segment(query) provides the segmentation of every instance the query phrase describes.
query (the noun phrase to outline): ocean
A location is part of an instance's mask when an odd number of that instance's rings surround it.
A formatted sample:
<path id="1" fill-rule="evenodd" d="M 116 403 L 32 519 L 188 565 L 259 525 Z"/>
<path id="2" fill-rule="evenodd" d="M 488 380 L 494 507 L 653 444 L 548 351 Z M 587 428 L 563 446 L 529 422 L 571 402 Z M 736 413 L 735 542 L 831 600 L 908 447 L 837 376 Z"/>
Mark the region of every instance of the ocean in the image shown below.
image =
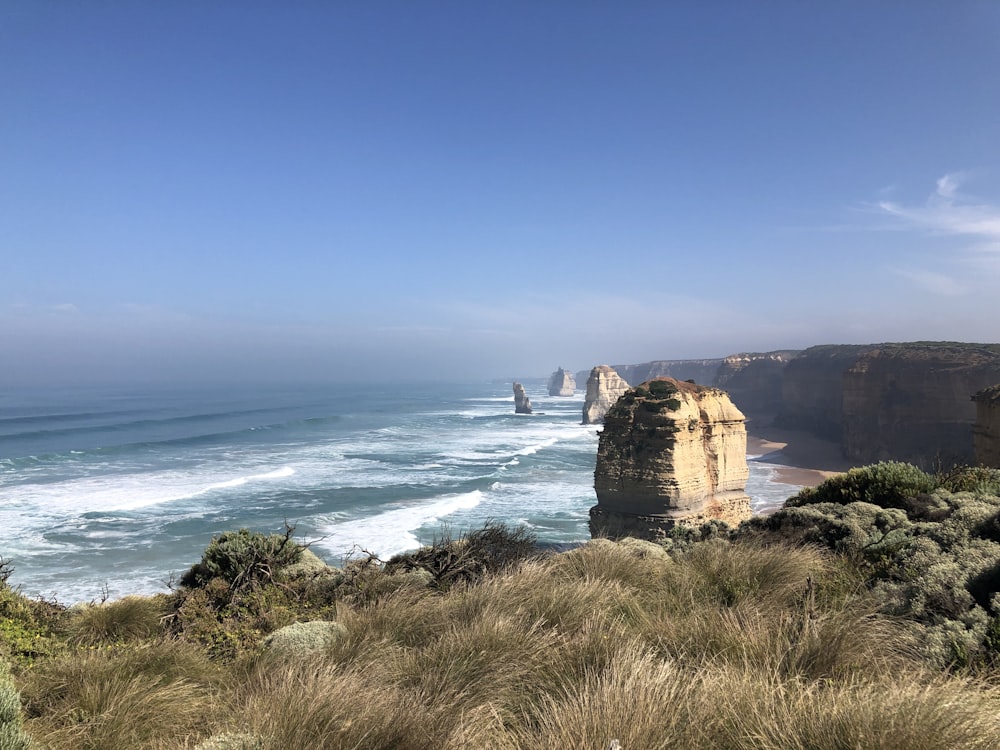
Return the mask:
<path id="1" fill-rule="evenodd" d="M 430 542 L 445 529 L 456 533 L 491 520 L 528 525 L 541 542 L 563 544 L 586 541 L 588 509 L 594 504 L 593 475 L 599 427 L 580 425 L 584 393 L 568 398 L 548 397 L 544 380 L 523 382 L 535 413 L 515 416 L 511 382 L 412 385 L 402 380 L 397 385 L 373 385 L 0 389 L 0 556 L 15 568 L 9 582 L 25 593 L 69 603 L 161 591 L 196 561 L 214 534 L 243 527 L 266 532 L 283 532 L 286 523 L 322 557 L 336 565 L 352 554 L 374 553 L 383 559 Z M 777 506 L 798 488 L 773 481 L 776 467 L 753 460 L 747 490 L 757 511 Z"/>

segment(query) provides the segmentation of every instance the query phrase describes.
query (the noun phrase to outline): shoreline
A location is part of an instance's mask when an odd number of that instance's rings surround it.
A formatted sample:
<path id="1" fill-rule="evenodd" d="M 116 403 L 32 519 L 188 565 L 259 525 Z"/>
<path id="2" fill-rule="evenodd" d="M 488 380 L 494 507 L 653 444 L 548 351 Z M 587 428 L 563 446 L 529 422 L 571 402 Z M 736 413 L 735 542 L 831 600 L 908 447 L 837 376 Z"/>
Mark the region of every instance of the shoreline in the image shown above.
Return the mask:
<path id="1" fill-rule="evenodd" d="M 836 443 L 822 439 L 801 431 L 783 429 L 758 424 L 753 420 L 748 420 L 747 431 L 747 454 L 754 457 L 747 459 L 777 466 L 774 481 L 795 486 L 812 487 L 837 474 L 847 471 L 854 465 L 843 457 L 840 446 Z"/>

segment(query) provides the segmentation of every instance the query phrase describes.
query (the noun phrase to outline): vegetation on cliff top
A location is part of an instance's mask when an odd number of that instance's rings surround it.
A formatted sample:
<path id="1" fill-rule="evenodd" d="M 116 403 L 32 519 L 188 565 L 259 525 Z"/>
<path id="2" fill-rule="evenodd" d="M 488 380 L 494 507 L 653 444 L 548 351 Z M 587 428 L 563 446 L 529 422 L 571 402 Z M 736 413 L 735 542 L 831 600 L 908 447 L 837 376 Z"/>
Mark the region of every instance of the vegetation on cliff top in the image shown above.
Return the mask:
<path id="1" fill-rule="evenodd" d="M 0 645 L 11 666 L 23 709 L 2 715 L 16 738 L 20 722 L 39 747 L 62 748 L 408 748 L 606 748 L 616 739 L 622 747 L 840 748 L 983 748 L 1000 746 L 997 598 L 1000 543 L 1000 472 L 978 470 L 933 477 L 892 463 L 858 470 L 796 497 L 782 511 L 732 530 L 718 524 L 680 531 L 661 542 L 595 540 L 568 553 L 541 554 L 526 531 L 493 524 L 386 562 L 366 554 L 338 569 L 327 566 L 291 536 L 241 531 L 219 536 L 171 594 L 66 608 L 25 599 L 3 583 L 14 625 L 0 632 Z M 45 648 L 27 649 L 25 637 L 45 643 Z"/>

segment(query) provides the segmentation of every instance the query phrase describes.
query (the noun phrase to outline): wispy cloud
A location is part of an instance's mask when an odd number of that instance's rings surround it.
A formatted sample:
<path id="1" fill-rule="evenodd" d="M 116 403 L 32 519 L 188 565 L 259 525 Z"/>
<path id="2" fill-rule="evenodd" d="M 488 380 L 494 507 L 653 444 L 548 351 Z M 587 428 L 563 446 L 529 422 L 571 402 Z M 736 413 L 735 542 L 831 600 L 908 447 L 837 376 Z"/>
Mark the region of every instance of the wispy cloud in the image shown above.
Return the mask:
<path id="1" fill-rule="evenodd" d="M 966 288 L 953 278 L 945 274 L 921 269 L 892 269 L 895 273 L 907 279 L 923 290 L 935 295 L 948 296 L 958 296 L 966 293 Z"/>
<path id="2" fill-rule="evenodd" d="M 896 202 L 884 200 L 876 203 L 881 212 L 898 220 L 905 226 L 941 234 L 978 236 L 1000 241 L 1000 206 L 977 202 L 961 194 L 959 189 L 967 177 L 965 172 L 953 172 L 945 175 L 937 180 L 935 192 L 929 196 L 924 205 L 908 206 Z"/>
<path id="3" fill-rule="evenodd" d="M 63 304 L 58 304 L 51 307 L 51 312 L 62 314 L 79 314 L 79 309 L 74 303 L 61 303 Z"/>

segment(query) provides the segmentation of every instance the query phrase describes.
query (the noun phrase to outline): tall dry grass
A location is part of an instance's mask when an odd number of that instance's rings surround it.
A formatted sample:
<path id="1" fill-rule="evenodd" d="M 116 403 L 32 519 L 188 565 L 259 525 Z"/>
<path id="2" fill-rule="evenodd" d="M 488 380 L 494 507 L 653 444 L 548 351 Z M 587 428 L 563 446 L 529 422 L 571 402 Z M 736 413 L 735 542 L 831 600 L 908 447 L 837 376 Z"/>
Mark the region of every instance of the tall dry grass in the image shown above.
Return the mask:
<path id="1" fill-rule="evenodd" d="M 197 739 L 228 732 L 253 737 L 262 749 L 313 748 L 537 750 L 541 748 L 607 748 L 613 739 L 625 750 L 661 748 L 916 748 L 1000 748 L 1000 696 L 994 687 L 925 671 L 913 655 L 905 625 L 876 615 L 868 597 L 831 557 L 812 549 L 782 549 L 718 543 L 698 545 L 670 559 L 647 547 L 601 541 L 442 593 L 404 588 L 375 602 L 340 605 L 336 618 L 346 631 L 320 655 L 258 658 L 227 666 L 226 680 L 190 646 L 160 643 L 141 656 L 142 649 L 82 652 L 44 665 L 24 683 L 32 730 L 53 748 L 193 747 Z"/>
<path id="2" fill-rule="evenodd" d="M 186 643 L 159 641 L 142 646 L 114 649 L 85 649 L 69 653 L 37 666 L 27 674 L 21 689 L 27 717 L 25 728 L 40 743 L 51 750 L 106 750 L 112 748 L 158 748 L 177 747 L 189 738 L 200 736 L 221 705 L 218 698 L 225 684 L 225 675 L 200 649 Z"/>

